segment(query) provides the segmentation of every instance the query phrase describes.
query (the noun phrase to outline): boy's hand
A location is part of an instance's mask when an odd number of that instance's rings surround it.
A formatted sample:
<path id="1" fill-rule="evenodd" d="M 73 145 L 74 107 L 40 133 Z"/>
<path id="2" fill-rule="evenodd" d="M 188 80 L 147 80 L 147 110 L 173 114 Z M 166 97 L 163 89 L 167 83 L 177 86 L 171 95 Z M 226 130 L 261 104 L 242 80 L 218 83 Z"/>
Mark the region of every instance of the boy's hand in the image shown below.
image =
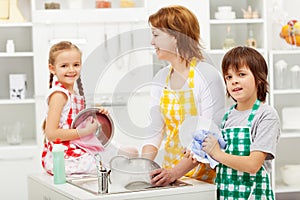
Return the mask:
<path id="1" fill-rule="evenodd" d="M 214 155 L 220 151 L 221 151 L 220 144 L 219 146 L 218 139 L 216 137 L 211 134 L 209 134 L 205 139 L 202 146 L 204 147 L 202 149 L 213 158 L 214 158 Z"/>

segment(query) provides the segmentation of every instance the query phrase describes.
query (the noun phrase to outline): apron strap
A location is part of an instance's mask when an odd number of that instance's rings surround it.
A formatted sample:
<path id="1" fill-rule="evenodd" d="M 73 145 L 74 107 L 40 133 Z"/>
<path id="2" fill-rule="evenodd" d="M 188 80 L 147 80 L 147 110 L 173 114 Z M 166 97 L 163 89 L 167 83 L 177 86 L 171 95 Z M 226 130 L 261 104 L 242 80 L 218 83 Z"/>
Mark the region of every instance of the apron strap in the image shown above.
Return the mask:
<path id="1" fill-rule="evenodd" d="M 250 127 L 252 126 L 252 121 L 254 118 L 255 114 L 258 109 L 260 105 L 261 101 L 257 99 L 252 108 L 252 110 L 248 118 L 248 121 L 247 126 Z"/>
<path id="2" fill-rule="evenodd" d="M 192 58 L 192 59 L 189 64 L 190 68 L 190 69 L 187 81 L 189 86 L 189 88 L 194 88 L 194 76 L 195 70 L 194 68 L 197 64 L 197 60 L 196 58 Z M 171 74 L 173 71 L 174 70 L 172 66 L 171 65 L 169 73 L 166 79 L 166 87 L 168 86 Z"/>
<path id="3" fill-rule="evenodd" d="M 69 97 L 71 101 L 71 104 L 68 115 L 67 123 L 69 126 L 70 129 L 73 120 L 69 118 L 70 115 L 71 117 L 73 112 L 72 105 L 72 98 L 71 100 L 72 96 L 71 94 L 68 90 Z M 63 88 L 66 89 L 60 82 L 56 81 L 55 84 L 55 85 Z"/>
<path id="4" fill-rule="evenodd" d="M 247 126 L 250 127 L 252 126 L 252 121 L 254 118 L 255 114 L 258 109 L 260 105 L 261 101 L 257 99 L 254 104 L 248 118 Z M 232 106 L 231 106 L 229 110 L 226 113 L 223 118 L 221 126 L 222 130 L 225 126 L 225 124 L 231 111 L 238 105 L 236 104 Z"/>

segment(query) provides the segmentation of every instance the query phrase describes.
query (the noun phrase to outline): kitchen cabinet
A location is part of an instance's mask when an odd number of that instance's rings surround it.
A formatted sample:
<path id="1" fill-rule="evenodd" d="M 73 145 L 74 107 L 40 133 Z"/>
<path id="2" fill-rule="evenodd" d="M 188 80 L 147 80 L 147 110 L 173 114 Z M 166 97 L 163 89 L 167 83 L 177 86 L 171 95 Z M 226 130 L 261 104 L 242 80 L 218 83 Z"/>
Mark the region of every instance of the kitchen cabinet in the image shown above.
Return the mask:
<path id="1" fill-rule="evenodd" d="M 8 1 L 10 10 L 8 19 L 0 18 L 0 68 L 1 72 L 0 77 L 0 160 L 1 171 L 0 174 L 1 178 L 0 182 L 1 188 L 0 199 L 24 199 L 27 195 L 26 179 L 28 173 L 32 173 L 38 171 L 39 165 L 39 161 L 37 133 L 37 127 L 41 127 L 36 122 L 36 109 L 34 71 L 34 54 L 32 33 L 33 27 L 31 15 L 31 4 L 30 0 L 21 0 L 17 1 Z M 13 93 L 10 96 L 10 85 L 17 83 L 16 79 L 10 83 L 9 76 L 12 74 L 22 74 L 23 77 L 26 77 L 26 87 L 17 85 L 15 89 L 22 90 L 25 88 L 25 98 L 15 97 L 20 93 Z M 6 46 L 7 40 L 13 40 L 14 44 L 14 51 L 7 52 Z M 1 3 L 1 9 L 5 6 Z M 17 188 L 18 192 L 12 192 Z"/>
<path id="2" fill-rule="evenodd" d="M 299 121 L 298 115 L 288 116 L 288 119 L 283 118 L 284 108 L 291 107 L 299 107 L 300 89 L 294 88 L 291 83 L 293 73 L 289 73 L 289 77 L 283 78 L 286 87 L 283 89 L 276 88 L 276 84 L 279 80 L 278 77 L 284 77 L 283 73 L 276 75 L 275 64 L 280 60 L 285 60 L 288 64 L 288 70 L 295 65 L 300 65 L 298 57 L 300 53 L 299 48 L 293 48 L 289 47 L 284 50 L 272 50 L 272 45 L 274 49 L 276 44 L 281 42 L 278 30 L 275 30 L 276 26 L 270 24 L 271 19 L 267 19 L 266 13 L 272 10 L 273 5 L 265 1 L 258 0 L 244 1 L 232 1 L 210 1 L 210 21 L 209 19 L 210 28 L 208 52 L 219 70 L 221 69 L 221 62 L 223 57 L 227 50 L 222 48 L 223 43 L 227 36 L 226 32 L 229 25 L 230 27 L 230 35 L 235 41 L 237 45 L 246 45 L 246 41 L 251 28 L 257 45 L 256 49 L 264 56 L 269 67 L 269 73 L 270 93 L 267 102 L 277 110 L 283 126 L 282 134 L 278 145 L 276 158 L 273 163 L 272 182 L 277 199 L 297 199 L 296 196 L 299 196 L 300 188 L 296 186 L 287 186 L 282 180 L 280 169 L 284 164 L 300 164 L 299 156 L 296 154 L 299 152 L 300 130 L 284 128 L 290 124 L 289 119 Z M 219 6 L 232 6 L 232 11 L 235 11 L 236 19 L 215 19 L 215 12 L 217 12 Z M 258 18 L 252 19 L 244 19 L 243 13 L 240 8 L 247 10 L 248 5 L 251 5 L 252 9 L 259 12 Z M 268 38 L 271 38 L 273 44 L 268 45 Z M 276 36 L 276 39 L 269 36 Z M 272 16 L 271 12 L 268 16 Z"/>
<path id="3" fill-rule="evenodd" d="M 50 188 L 45 185 L 39 184 L 34 180 L 30 178 L 28 178 L 28 191 L 29 189 L 28 195 L 28 199 L 33 200 L 70 200 L 73 198 L 69 198 L 64 195 L 57 192 Z"/>
<path id="4" fill-rule="evenodd" d="M 1 178 L 0 182 L 1 188 L 0 198 L 5 199 L 22 200 L 27 198 L 27 178 L 28 174 L 33 173 L 37 173 L 39 166 L 39 154 L 38 156 L 39 149 L 36 145 L 28 144 L 23 144 L 16 146 L 1 146 L 0 153 L 0 161 L 1 169 L 0 174 Z"/>
<path id="5" fill-rule="evenodd" d="M 261 53 L 267 58 L 267 53 L 268 48 L 267 43 L 267 26 L 266 9 L 267 11 L 266 1 L 260 0 L 253 0 L 249 1 L 245 0 L 240 1 L 234 0 L 210 0 L 209 3 L 209 37 L 208 41 L 207 48 L 209 55 L 215 63 L 214 63 L 219 71 L 221 68 L 221 62 L 224 55 L 228 49 L 223 47 L 224 41 L 230 37 L 230 38 L 234 40 L 236 45 L 246 45 L 246 42 L 249 37 L 249 33 L 253 34 L 253 37 L 256 41 L 256 49 Z M 235 17 L 229 17 L 229 15 L 225 15 L 221 18 L 217 17 L 216 19 L 215 15 L 218 11 L 218 7 L 222 6 L 232 6 L 232 12 L 235 12 Z M 248 6 L 251 6 L 252 11 L 257 13 L 258 15 L 248 18 L 247 15 L 245 19 L 242 9 L 248 11 Z"/>
<path id="6" fill-rule="evenodd" d="M 300 107 L 299 99 L 300 97 L 300 88 L 296 88 L 297 84 L 291 81 L 294 79 L 292 78 L 297 72 L 290 71 L 293 66 L 300 65 L 299 58 L 300 54 L 300 50 L 296 48 L 290 48 L 285 50 L 271 50 L 269 54 L 270 76 L 270 104 L 277 110 L 281 120 L 282 130 L 280 141 L 278 145 L 276 159 L 274 164 L 275 172 L 273 176 L 275 184 L 275 190 L 279 199 L 284 199 L 284 195 L 290 195 L 290 199 L 296 195 L 299 196 L 300 190 L 300 186 L 289 186 L 283 183 L 281 173 L 281 168 L 285 165 L 291 165 L 300 164 L 300 161 L 298 153 L 300 150 L 299 144 L 300 140 L 300 128 L 299 124 L 300 116 L 296 109 Z M 286 63 L 286 72 L 282 71 L 278 73 L 278 68 L 283 66 L 278 66 L 278 63 L 284 60 Z M 280 81 L 280 76 L 285 76 L 283 84 L 275 84 Z M 300 81 L 298 77 L 295 81 Z"/>
<path id="7" fill-rule="evenodd" d="M 23 126 L 22 130 L 18 130 L 25 140 L 35 144 L 35 116 L 34 112 L 35 108 L 34 89 L 34 74 L 33 57 L 34 55 L 32 45 L 32 22 L 8 22 L 0 21 L 0 30 L 1 34 L 0 41 L 0 66 L 1 70 L 0 81 L 0 107 L 3 112 L 0 113 L 1 125 L 0 147 L 10 145 L 6 143 L 6 138 L 10 133 L 11 129 L 14 125 L 14 122 L 22 122 Z M 13 80 L 11 84 L 9 77 L 12 74 L 24 74 L 26 77 L 26 83 L 24 88 L 23 85 L 16 85 L 14 89 L 16 89 L 15 93 L 9 90 L 15 80 Z M 6 46 L 7 40 L 13 40 L 15 48 L 14 52 L 6 52 Z M 25 98 L 18 97 L 19 93 L 19 89 L 25 90 Z M 10 97 L 10 93 L 12 93 L 12 98 Z"/>

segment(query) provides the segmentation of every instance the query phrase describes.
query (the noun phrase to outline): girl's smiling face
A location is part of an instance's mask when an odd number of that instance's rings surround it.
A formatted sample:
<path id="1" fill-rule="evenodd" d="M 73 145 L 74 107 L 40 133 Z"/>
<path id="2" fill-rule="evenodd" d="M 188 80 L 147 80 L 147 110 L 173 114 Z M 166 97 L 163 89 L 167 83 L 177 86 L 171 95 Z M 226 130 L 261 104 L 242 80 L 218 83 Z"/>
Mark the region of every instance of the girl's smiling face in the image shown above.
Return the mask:
<path id="1" fill-rule="evenodd" d="M 257 88 L 254 76 L 250 69 L 246 66 L 245 65 L 240 67 L 236 71 L 234 67 L 229 67 L 227 73 L 224 77 L 225 79 L 228 92 L 232 98 L 233 98 L 239 103 L 246 103 L 246 104 L 254 102 L 257 98 Z"/>
<path id="2" fill-rule="evenodd" d="M 54 65 L 50 64 L 49 67 L 50 72 L 56 76 L 59 82 L 65 86 L 68 90 L 72 91 L 75 81 L 79 78 L 81 70 L 82 65 L 81 64 L 81 54 L 77 50 L 73 49 L 69 50 L 63 50 L 57 54 Z"/>
<path id="3" fill-rule="evenodd" d="M 176 50 L 177 44 L 176 46 L 176 41 L 175 37 L 171 36 L 171 35 L 157 28 L 152 28 L 152 36 L 151 45 L 153 45 L 156 51 L 156 52 L 158 59 L 170 61 L 172 58 L 177 57 Z"/>

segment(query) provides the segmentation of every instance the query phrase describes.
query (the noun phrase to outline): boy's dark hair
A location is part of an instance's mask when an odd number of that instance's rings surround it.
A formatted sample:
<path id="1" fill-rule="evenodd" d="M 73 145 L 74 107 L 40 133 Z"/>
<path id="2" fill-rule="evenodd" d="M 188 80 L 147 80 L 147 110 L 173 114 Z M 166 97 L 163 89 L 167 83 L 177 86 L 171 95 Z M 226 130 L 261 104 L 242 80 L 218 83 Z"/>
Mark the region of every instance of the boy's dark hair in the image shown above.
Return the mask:
<path id="1" fill-rule="evenodd" d="M 233 70 L 238 70 L 240 67 L 245 66 L 249 68 L 253 75 L 255 80 L 255 83 L 257 87 L 257 99 L 263 102 L 266 100 L 266 96 L 269 91 L 268 89 L 269 85 L 267 80 L 268 72 L 268 67 L 266 62 L 264 58 L 258 51 L 253 48 L 244 46 L 239 46 L 230 50 L 225 54 L 223 59 L 222 62 L 222 69 L 223 77 L 226 84 L 225 76 L 228 72 L 228 70 L 231 66 Z M 230 97 L 230 95 L 227 90 L 227 96 Z"/>

